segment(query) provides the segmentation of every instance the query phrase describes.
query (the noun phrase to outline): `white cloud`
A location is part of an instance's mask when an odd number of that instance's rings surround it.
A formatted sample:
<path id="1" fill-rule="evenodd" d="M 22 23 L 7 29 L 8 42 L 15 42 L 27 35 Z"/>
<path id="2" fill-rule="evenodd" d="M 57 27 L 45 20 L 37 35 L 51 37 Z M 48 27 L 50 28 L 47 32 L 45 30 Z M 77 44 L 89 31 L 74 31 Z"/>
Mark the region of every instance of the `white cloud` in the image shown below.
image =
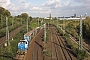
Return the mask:
<path id="1" fill-rule="evenodd" d="M 11 4 L 10 0 L 0 0 L 0 6 L 4 7 L 5 8 L 9 5 Z"/>
<path id="2" fill-rule="evenodd" d="M 18 0 L 23 3 L 26 1 L 24 0 Z"/>
<path id="3" fill-rule="evenodd" d="M 72 5 L 70 4 L 73 3 L 73 0 L 69 0 L 61 2 L 63 1 L 61 0 L 49 0 L 43 4 L 42 5 L 46 7 L 48 7 L 52 9 L 59 8 L 67 6 L 68 6 Z"/>
<path id="4" fill-rule="evenodd" d="M 30 2 L 28 3 L 26 3 L 22 5 L 22 7 L 27 8 L 31 7 L 30 6 Z"/>
<path id="5" fill-rule="evenodd" d="M 15 0 L 19 3 L 25 3 L 27 1 L 25 0 Z"/>
<path id="6" fill-rule="evenodd" d="M 87 6 L 89 6 L 90 8 L 90 0 L 74 0 L 75 2 L 82 3 L 82 5 Z"/>
<path id="7" fill-rule="evenodd" d="M 62 5 L 60 1 L 61 0 L 48 0 L 47 2 L 42 5 L 44 6 L 48 6 L 46 7 L 55 8 L 63 6 Z"/>
<path id="8" fill-rule="evenodd" d="M 39 12 L 41 13 L 46 14 L 48 14 L 52 12 L 49 8 L 49 10 L 45 10 Z"/>
<path id="9" fill-rule="evenodd" d="M 11 12 L 12 15 L 18 15 L 24 12 L 25 12 L 32 16 L 49 16 L 49 14 L 52 14 L 54 16 L 66 16 L 70 15 L 68 16 L 75 14 L 75 13 L 79 14 L 83 13 L 82 16 L 84 13 L 88 13 L 90 9 L 90 3 L 89 5 L 90 0 L 49 0 L 45 2 L 40 5 L 36 5 L 29 2 L 26 1 L 28 0 L 15 0 L 16 3 L 12 2 L 14 3 L 10 2 L 10 0 L 0 0 L 0 6 L 1 6 L 7 9 Z M 17 2 L 18 1 L 20 2 Z"/>
<path id="10" fill-rule="evenodd" d="M 63 3 L 64 6 L 69 5 L 70 5 L 70 3 L 74 0 L 68 0 L 68 1 Z"/>
<path id="11" fill-rule="evenodd" d="M 17 8 L 15 4 L 11 4 L 6 7 L 6 8 L 10 10 L 16 11 L 20 9 L 19 8 L 18 6 Z"/>
<path id="12" fill-rule="evenodd" d="M 90 0 L 73 0 L 76 2 L 88 3 L 90 2 Z"/>
<path id="13" fill-rule="evenodd" d="M 39 11 L 44 9 L 41 8 L 36 6 L 33 7 L 29 10 L 39 10 Z"/>

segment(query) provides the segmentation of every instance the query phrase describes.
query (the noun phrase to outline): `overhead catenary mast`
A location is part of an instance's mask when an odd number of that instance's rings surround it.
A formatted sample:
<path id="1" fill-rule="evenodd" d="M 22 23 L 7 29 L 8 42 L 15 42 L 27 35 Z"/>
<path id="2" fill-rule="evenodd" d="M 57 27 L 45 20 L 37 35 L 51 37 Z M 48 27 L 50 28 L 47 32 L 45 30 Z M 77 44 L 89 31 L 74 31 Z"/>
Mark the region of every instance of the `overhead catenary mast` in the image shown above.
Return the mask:
<path id="1" fill-rule="evenodd" d="M 44 50 L 42 51 L 46 51 L 46 22 L 44 25 Z"/>
<path id="2" fill-rule="evenodd" d="M 65 34 L 65 20 L 63 15 L 63 37 Z"/>
<path id="3" fill-rule="evenodd" d="M 27 18 L 27 33 L 28 31 L 28 16 Z"/>
<path id="4" fill-rule="evenodd" d="M 8 18 L 6 16 L 6 41 L 5 46 L 10 45 L 9 39 L 9 35 L 8 24 Z"/>
<path id="5" fill-rule="evenodd" d="M 79 50 L 83 49 L 82 48 L 82 14 L 80 17 L 80 32 L 79 43 Z"/>
<path id="6" fill-rule="evenodd" d="M 38 28 L 39 26 L 39 17 L 38 19 Z"/>
<path id="7" fill-rule="evenodd" d="M 58 22 L 59 18 L 57 18 L 57 28 L 58 26 Z"/>
<path id="8" fill-rule="evenodd" d="M 22 17 L 21 19 L 21 26 L 22 24 Z"/>

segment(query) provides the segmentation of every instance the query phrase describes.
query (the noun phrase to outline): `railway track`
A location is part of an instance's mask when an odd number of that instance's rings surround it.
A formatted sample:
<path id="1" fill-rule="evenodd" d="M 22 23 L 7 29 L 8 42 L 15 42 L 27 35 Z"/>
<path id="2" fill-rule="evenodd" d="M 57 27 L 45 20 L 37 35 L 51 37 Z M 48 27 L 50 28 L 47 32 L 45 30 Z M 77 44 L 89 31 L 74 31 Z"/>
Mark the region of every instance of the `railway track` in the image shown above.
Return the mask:
<path id="1" fill-rule="evenodd" d="M 6 36 L 5 36 L 1 38 L 0 39 L 0 46 L 6 42 L 5 38 L 6 40 Z"/>
<path id="2" fill-rule="evenodd" d="M 37 34 L 34 38 L 34 40 L 33 38 L 30 44 L 30 48 L 29 46 L 28 53 L 25 55 L 27 55 L 26 58 L 26 60 L 78 60 L 74 58 L 76 57 L 73 57 L 73 53 L 72 55 L 71 52 L 70 52 L 68 47 L 66 46 L 66 42 L 59 36 L 58 35 L 56 28 L 51 25 L 52 26 L 48 26 L 51 28 L 48 28 L 50 32 L 49 41 L 48 39 L 46 47 L 47 51 L 50 51 L 51 52 L 51 56 L 50 56 L 43 54 L 43 47 L 42 49 L 43 44 L 42 40 L 40 36 L 44 33 L 42 32 L 39 33 L 41 34 Z"/>
<path id="3" fill-rule="evenodd" d="M 51 48 L 50 49 L 52 54 L 52 36 L 51 38 L 50 36 L 50 41 L 51 43 L 50 44 Z M 52 55 L 51 56 L 51 60 L 52 60 Z"/>
<path id="4" fill-rule="evenodd" d="M 55 30 L 57 29 L 53 28 L 53 31 L 54 29 L 52 36 L 53 34 L 52 38 L 53 36 L 53 42 L 56 55 L 56 59 L 54 60 L 60 60 L 61 59 L 62 60 L 67 60 L 65 59 L 64 59 L 64 55 L 63 54 L 59 54 L 62 52 L 60 46 L 59 48 L 59 44 L 57 40 L 57 35 L 56 37 L 57 33 Z"/>
<path id="5" fill-rule="evenodd" d="M 23 25 L 14 30 L 10 32 L 10 37 L 9 35 L 11 41 L 11 39 L 12 39 L 14 35 L 18 33 L 20 30 L 21 29 L 26 25 Z M 0 46 L 2 46 L 6 41 L 6 36 L 5 36 L 1 38 L 0 39 Z"/>
<path id="6" fill-rule="evenodd" d="M 50 43 L 51 41 L 50 46 L 52 48 L 50 48 L 52 56 L 51 54 L 51 60 L 56 60 L 56 55 L 54 47 L 54 44 L 52 43 L 53 39 L 52 31 L 51 30 L 51 26 L 49 26 L 50 38 Z"/>
<path id="7" fill-rule="evenodd" d="M 43 44 L 41 36 L 44 34 L 42 33 L 41 33 L 38 35 L 39 34 L 35 35 L 39 37 L 35 38 L 34 39 L 33 47 L 32 51 L 32 55 L 31 60 L 43 60 L 44 59 L 43 54 L 43 49 L 42 44 Z"/>
<path id="8" fill-rule="evenodd" d="M 32 56 L 32 60 L 34 60 L 34 48 L 36 47 L 33 46 Z"/>
<path id="9" fill-rule="evenodd" d="M 40 37 L 43 33 L 43 30 L 41 30 L 41 31 L 37 33 L 31 41 L 29 45 L 30 45 L 27 52 L 25 60 L 43 60 L 43 56 L 42 47 L 43 42 L 42 44 L 42 38 Z"/>
<path id="10" fill-rule="evenodd" d="M 15 60 L 25 60 L 26 54 L 24 55 L 20 55 L 18 53 L 14 59 Z"/>
<path id="11" fill-rule="evenodd" d="M 82 47 L 85 51 L 86 50 L 87 53 L 90 57 L 90 52 L 88 48 L 85 46 L 87 45 L 84 41 Z M 73 42 L 75 42 L 78 46 L 78 41 L 73 37 L 70 35 L 69 35 Z"/>
<path id="12" fill-rule="evenodd" d="M 88 49 L 89 45 L 87 48 L 88 43 L 87 45 L 83 40 L 83 44 L 82 47 L 85 51 L 86 50 L 87 53 L 90 57 L 90 49 Z M 78 46 L 78 41 L 73 37 L 69 34 L 69 35 L 73 42 L 77 44 L 77 48 Z M 63 31 L 61 27 L 59 27 L 62 31 Z"/>
<path id="13" fill-rule="evenodd" d="M 39 52 L 39 46 L 36 44 L 39 43 L 36 41 L 34 42 L 34 46 L 33 46 L 32 60 L 38 60 L 38 52 Z M 40 41 L 39 42 L 40 42 Z"/>
<path id="14" fill-rule="evenodd" d="M 55 55 L 55 58 L 52 56 L 52 59 L 50 60 L 75 60 L 75 58 L 73 56 L 74 59 L 72 59 L 72 55 L 70 54 L 69 50 L 66 46 L 66 44 L 64 40 L 59 36 L 58 35 L 56 28 L 52 28 L 50 29 L 54 31 L 50 32 L 53 34 L 50 35 L 52 35 L 51 39 L 53 39 L 52 42 L 52 43 L 54 47 L 53 51 L 54 49 L 54 53 L 52 50 L 52 55 L 53 55 Z M 54 33 L 52 33 L 52 32 L 53 32 Z"/>
<path id="15" fill-rule="evenodd" d="M 65 44 L 62 38 L 60 36 L 58 40 L 58 41 L 61 45 L 63 47 L 62 50 L 66 60 L 73 60 L 68 50 L 68 49 Z M 60 39 L 60 40 L 59 41 L 59 39 Z"/>

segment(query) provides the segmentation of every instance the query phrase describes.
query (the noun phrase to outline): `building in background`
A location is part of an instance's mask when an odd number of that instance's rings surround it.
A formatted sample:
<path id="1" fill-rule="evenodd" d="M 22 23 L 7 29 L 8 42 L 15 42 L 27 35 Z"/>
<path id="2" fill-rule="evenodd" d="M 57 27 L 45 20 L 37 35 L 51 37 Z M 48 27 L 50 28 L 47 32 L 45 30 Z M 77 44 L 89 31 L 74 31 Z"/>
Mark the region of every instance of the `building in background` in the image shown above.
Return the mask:
<path id="1" fill-rule="evenodd" d="M 52 20 L 52 16 L 51 13 L 49 18 L 51 19 L 49 20 Z"/>
<path id="2" fill-rule="evenodd" d="M 75 16 L 70 16 L 70 18 L 76 18 L 76 14 L 73 15 Z"/>

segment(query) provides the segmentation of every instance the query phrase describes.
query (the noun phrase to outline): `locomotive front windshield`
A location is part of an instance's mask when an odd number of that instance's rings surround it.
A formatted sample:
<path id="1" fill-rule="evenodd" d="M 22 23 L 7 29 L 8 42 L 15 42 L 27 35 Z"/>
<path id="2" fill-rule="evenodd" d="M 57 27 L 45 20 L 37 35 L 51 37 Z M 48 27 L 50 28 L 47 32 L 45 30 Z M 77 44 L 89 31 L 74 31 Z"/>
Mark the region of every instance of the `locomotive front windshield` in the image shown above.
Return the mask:
<path id="1" fill-rule="evenodd" d="M 27 45 L 27 42 L 25 41 L 20 41 L 20 43 L 26 43 Z"/>

